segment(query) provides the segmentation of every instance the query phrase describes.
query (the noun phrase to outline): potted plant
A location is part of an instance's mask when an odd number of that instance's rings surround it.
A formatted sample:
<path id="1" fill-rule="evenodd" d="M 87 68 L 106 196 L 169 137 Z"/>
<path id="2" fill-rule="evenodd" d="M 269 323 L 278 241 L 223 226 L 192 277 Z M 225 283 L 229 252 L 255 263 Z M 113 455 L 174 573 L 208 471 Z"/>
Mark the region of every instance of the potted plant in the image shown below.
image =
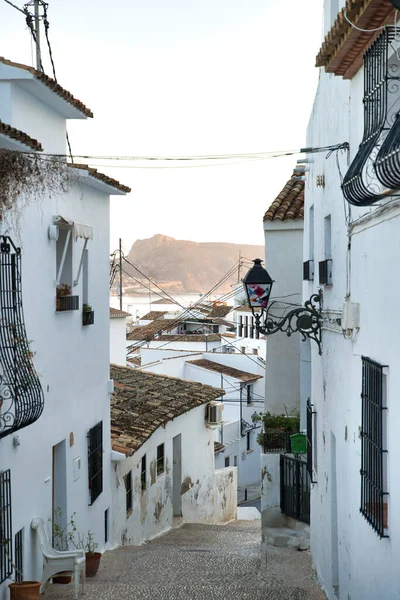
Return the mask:
<path id="1" fill-rule="evenodd" d="M 56 291 L 56 310 L 58 311 L 65 310 L 65 308 L 63 308 L 63 299 L 71 295 L 71 286 L 67 284 L 63 283 L 57 286 Z"/>
<path id="2" fill-rule="evenodd" d="M 80 534 L 75 523 L 75 512 L 71 517 L 68 527 L 70 527 L 70 531 L 68 533 L 68 538 L 71 544 L 77 549 L 81 549 L 85 550 L 86 560 L 86 577 L 94 577 L 99 569 L 102 553 L 96 551 L 98 543 L 94 541 L 94 537 L 92 532 L 88 530 L 87 534 Z"/>
<path id="3" fill-rule="evenodd" d="M 84 326 L 94 324 L 94 312 L 91 305 L 85 303 L 83 304 L 82 313 L 82 325 Z"/>
<path id="4" fill-rule="evenodd" d="M 8 585 L 10 592 L 10 600 L 40 600 L 40 594 L 41 582 L 37 581 L 22 580 L 20 581 L 14 581 Z M 23 574 L 16 566 L 8 556 L 7 560 L 8 564 L 13 568 L 13 576 L 10 576 L 9 579 L 15 579 L 17 574 L 19 575 L 19 579 L 23 579 Z M 2 543 L 6 554 L 8 555 L 8 551 L 9 547 L 8 544 L 9 540 L 3 539 Z"/>
<path id="5" fill-rule="evenodd" d="M 70 549 L 69 545 L 68 524 L 64 526 L 61 525 L 62 519 L 62 510 L 60 506 L 53 510 L 53 519 L 49 519 L 50 538 L 55 549 L 61 551 L 67 551 Z M 69 584 L 72 580 L 72 572 L 68 571 L 61 571 L 60 573 L 52 577 L 53 583 L 62 584 Z"/>
<path id="6" fill-rule="evenodd" d="M 292 408 L 291 415 L 283 414 L 275 415 L 269 412 L 254 414 L 252 417 L 253 422 L 262 422 L 263 430 L 257 437 L 257 441 L 264 449 L 264 451 L 279 450 L 286 450 L 290 451 L 289 447 L 290 435 L 299 431 L 300 425 L 300 418 L 298 410 Z"/>

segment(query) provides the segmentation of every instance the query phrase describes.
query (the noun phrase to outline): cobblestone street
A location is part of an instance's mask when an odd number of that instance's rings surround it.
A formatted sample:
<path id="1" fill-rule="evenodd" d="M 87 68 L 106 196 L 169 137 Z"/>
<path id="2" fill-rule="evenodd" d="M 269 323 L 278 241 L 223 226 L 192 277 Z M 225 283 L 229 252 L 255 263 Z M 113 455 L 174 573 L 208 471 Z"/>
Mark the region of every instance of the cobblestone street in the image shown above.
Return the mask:
<path id="1" fill-rule="evenodd" d="M 150 599 L 154 600 L 207 599 L 230 600 L 323 600 L 325 596 L 320 589 L 312 574 L 309 551 L 300 552 L 292 548 L 268 547 L 268 569 L 260 569 L 260 521 L 236 521 L 224 526 L 188 525 L 172 530 L 160 537 L 140 547 L 125 546 L 104 555 L 98 575 L 93 579 L 87 579 L 85 600 L 131 600 Z M 73 598 L 72 586 L 51 585 L 45 597 L 49 600 Z"/>

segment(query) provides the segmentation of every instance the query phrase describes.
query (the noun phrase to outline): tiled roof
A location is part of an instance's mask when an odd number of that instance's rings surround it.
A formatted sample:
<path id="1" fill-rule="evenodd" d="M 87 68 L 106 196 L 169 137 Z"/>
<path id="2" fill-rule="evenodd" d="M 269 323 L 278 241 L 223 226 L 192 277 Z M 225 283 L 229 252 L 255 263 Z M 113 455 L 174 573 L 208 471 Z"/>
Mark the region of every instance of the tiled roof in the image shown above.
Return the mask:
<path id="1" fill-rule="evenodd" d="M 235 312 L 236 311 L 245 312 L 251 312 L 251 308 L 246 304 L 242 304 L 242 305 L 234 307 Z"/>
<path id="2" fill-rule="evenodd" d="M 283 221 L 291 219 L 304 219 L 304 180 L 298 178 L 304 173 L 294 170 L 294 173 L 277 197 L 272 203 L 264 215 L 264 221 L 268 220 L 272 221 L 277 220 Z"/>
<path id="3" fill-rule="evenodd" d="M 136 356 L 138 357 L 129 357 L 127 358 L 127 362 L 128 362 L 136 367 L 140 367 L 141 365 L 141 356 Z"/>
<path id="4" fill-rule="evenodd" d="M 140 320 L 149 320 L 153 321 L 154 320 L 159 319 L 166 314 L 167 314 L 167 311 L 150 311 L 150 312 L 140 318 Z"/>
<path id="5" fill-rule="evenodd" d="M 68 166 L 79 170 L 83 170 L 88 171 L 89 175 L 102 182 L 114 188 L 126 193 L 129 193 L 132 189 L 127 186 L 123 185 L 116 180 L 104 174 L 100 173 L 95 169 L 84 164 L 68 163 Z"/>
<path id="6" fill-rule="evenodd" d="M 225 450 L 226 447 L 222 444 L 218 442 L 214 441 L 214 453 L 218 453 Z"/>
<path id="7" fill-rule="evenodd" d="M 3 57 L 0 57 L 0 62 L 8 66 L 22 69 L 31 73 L 38 80 L 51 89 L 54 93 L 62 98 L 82 113 L 89 117 L 93 117 L 93 112 L 80 101 L 77 99 L 69 92 L 60 86 L 56 81 L 45 74 L 29 66 L 18 63 L 8 60 Z"/>
<path id="8" fill-rule="evenodd" d="M 110 307 L 110 318 L 121 318 L 131 316 L 131 313 L 126 312 L 115 308 Z"/>
<path id="9" fill-rule="evenodd" d="M 227 337 L 230 338 L 236 338 L 236 333 L 230 332 L 225 332 L 220 335 L 225 338 Z"/>
<path id="10" fill-rule="evenodd" d="M 190 334 L 182 335 L 179 334 L 175 335 L 169 334 L 167 335 L 162 335 L 157 338 L 157 341 L 185 342 L 191 342 L 195 343 L 200 342 L 207 342 L 220 341 L 223 334 Z"/>
<path id="11" fill-rule="evenodd" d="M 316 67 L 325 67 L 326 71 L 340 75 L 347 79 L 352 77 L 363 64 L 363 53 L 372 42 L 374 38 L 379 32 L 362 32 L 352 26 L 345 18 L 345 13 L 350 21 L 360 29 L 372 30 L 380 27 L 388 22 L 393 23 L 395 9 L 389 0 L 347 0 L 345 6 L 339 13 L 333 25 L 327 34 L 316 58 Z"/>
<path id="12" fill-rule="evenodd" d="M 180 379 L 157 374 L 143 372 L 126 367 L 111 365 L 110 377 L 114 380 L 114 392 L 111 398 L 111 437 L 113 450 L 118 451 L 130 456 L 144 444 L 157 429 L 177 417 L 195 408 L 205 404 L 220 397 L 224 394 L 223 390 L 195 382 L 191 382 Z"/>
<path id="13" fill-rule="evenodd" d="M 234 378 L 239 379 L 245 382 L 251 381 L 262 378 L 262 375 L 247 372 L 230 367 L 226 365 L 221 364 L 205 359 L 198 359 L 193 361 L 187 361 L 187 364 L 192 364 L 196 366 L 200 367 L 225 375 L 230 376 Z"/>
<path id="14" fill-rule="evenodd" d="M 207 317 L 225 317 L 228 313 L 232 311 L 233 306 L 215 305 L 208 314 Z"/>
<path id="15" fill-rule="evenodd" d="M 43 149 L 41 144 L 37 140 L 32 138 L 24 132 L 4 123 L 0 119 L 0 134 L 5 135 L 10 138 L 19 142 L 32 149 L 36 151 L 42 151 Z"/>
<path id="16" fill-rule="evenodd" d="M 213 323 L 226 326 L 231 328 L 235 327 L 235 323 L 234 323 L 223 318 L 213 318 Z"/>
<path id="17" fill-rule="evenodd" d="M 159 334 L 164 331 L 168 331 L 172 329 L 176 326 L 175 320 L 158 319 L 144 326 L 134 327 L 132 331 L 127 335 L 127 340 L 135 340 L 150 341 L 154 339 L 155 335 Z"/>

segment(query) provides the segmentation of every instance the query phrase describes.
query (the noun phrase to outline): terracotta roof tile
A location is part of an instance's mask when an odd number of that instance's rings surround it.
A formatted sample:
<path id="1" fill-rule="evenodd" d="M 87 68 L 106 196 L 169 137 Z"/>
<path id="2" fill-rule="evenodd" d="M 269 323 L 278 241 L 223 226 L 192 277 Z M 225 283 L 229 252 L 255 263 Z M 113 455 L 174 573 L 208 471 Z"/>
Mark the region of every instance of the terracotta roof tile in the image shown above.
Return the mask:
<path id="1" fill-rule="evenodd" d="M 84 170 L 88 172 L 91 176 L 100 181 L 110 186 L 123 192 L 128 193 L 131 191 L 131 188 L 122 184 L 116 180 L 104 174 L 100 173 L 95 169 L 84 164 L 68 163 L 68 166 L 80 170 Z"/>
<path id="2" fill-rule="evenodd" d="M 110 318 L 121 318 L 131 316 L 131 314 L 127 312 L 114 308 L 110 307 Z"/>
<path id="3" fill-rule="evenodd" d="M 214 441 L 214 453 L 218 453 L 225 450 L 226 446 L 218 442 Z"/>
<path id="4" fill-rule="evenodd" d="M 162 335 L 157 338 L 157 341 L 185 342 L 207 342 L 220 341 L 223 334 L 216 334 L 183 334 L 171 335 L 173 334 Z"/>
<path id="5" fill-rule="evenodd" d="M 192 364 L 199 367 L 203 368 L 225 375 L 230 376 L 234 378 L 239 379 L 245 382 L 256 380 L 262 378 L 262 375 L 251 373 L 236 369 L 232 367 L 209 360 L 205 359 L 198 359 L 193 361 L 187 361 L 186 360 L 187 364 Z"/>
<path id="6" fill-rule="evenodd" d="M 146 325 L 135 327 L 133 329 L 127 336 L 127 340 L 135 340 L 150 341 L 155 338 L 156 335 L 160 335 L 164 331 L 168 331 L 172 329 L 176 326 L 175 320 L 157 319 Z"/>
<path id="7" fill-rule="evenodd" d="M 150 312 L 140 318 L 140 320 L 149 320 L 153 321 L 154 320 L 159 319 L 166 314 L 167 314 L 167 311 L 150 311 Z"/>
<path id="8" fill-rule="evenodd" d="M 4 135 L 19 142 L 36 151 L 42 151 L 43 149 L 41 144 L 36 139 L 32 138 L 27 134 L 11 126 L 4 123 L 0 119 L 0 134 Z"/>
<path id="9" fill-rule="evenodd" d="M 231 312 L 233 308 L 232 306 L 220 305 L 214 305 L 208 315 L 206 316 L 211 318 L 214 317 L 224 317 Z"/>
<path id="10" fill-rule="evenodd" d="M 57 95 L 61 97 L 70 104 L 82 113 L 89 117 L 93 117 L 93 112 L 77 99 L 69 92 L 60 86 L 56 81 L 45 74 L 29 66 L 18 63 L 8 60 L 3 57 L 0 57 L 0 62 L 6 65 L 27 71 L 34 75 L 36 79 L 40 81 L 49 88 Z"/>
<path id="11" fill-rule="evenodd" d="M 283 221 L 291 219 L 304 219 L 304 180 L 298 178 L 303 172 L 294 170 L 294 173 L 277 197 L 272 203 L 264 215 L 264 221 L 268 220 L 272 221 L 277 220 Z"/>
<path id="12" fill-rule="evenodd" d="M 363 63 L 363 53 L 379 33 L 362 32 L 354 28 L 345 18 L 345 13 L 350 21 L 361 29 L 376 29 L 385 24 L 393 21 L 395 9 L 389 0 L 346 0 L 345 6 L 339 13 L 333 25 L 327 34 L 316 58 L 316 67 L 325 67 L 325 71 L 341 75 L 348 80 L 356 73 Z"/>
<path id="13" fill-rule="evenodd" d="M 114 392 L 111 398 L 111 437 L 113 449 L 130 456 L 142 446 L 160 426 L 164 425 L 173 419 L 193 409 L 221 397 L 225 391 L 214 387 L 167 376 L 139 371 L 126 367 L 111 365 L 111 377 L 114 381 Z"/>

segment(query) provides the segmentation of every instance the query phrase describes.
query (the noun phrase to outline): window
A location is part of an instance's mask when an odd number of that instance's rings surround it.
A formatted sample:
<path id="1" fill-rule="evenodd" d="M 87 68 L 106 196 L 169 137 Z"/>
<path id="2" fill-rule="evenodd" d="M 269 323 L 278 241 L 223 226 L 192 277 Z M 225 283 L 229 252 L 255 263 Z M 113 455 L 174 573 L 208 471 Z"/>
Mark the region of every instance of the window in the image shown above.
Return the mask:
<path id="1" fill-rule="evenodd" d="M 360 511 L 380 537 L 387 537 L 384 532 L 388 525 L 386 479 L 386 397 L 386 377 L 383 372 L 383 366 L 366 357 L 362 357 L 362 418 L 361 441 L 361 504 Z"/>
<path id="2" fill-rule="evenodd" d="M 229 457 L 225 457 L 225 467 L 229 467 L 230 465 L 230 457 L 228 456 Z"/>
<path id="3" fill-rule="evenodd" d="M 0 472 L 0 558 L 0 583 L 4 582 L 12 573 L 13 569 L 12 561 L 13 557 L 12 550 L 12 532 L 11 509 L 11 474 L 10 469 L 6 471 Z"/>
<path id="4" fill-rule="evenodd" d="M 249 335 L 248 318 L 248 316 L 245 316 L 244 334 L 244 337 L 248 337 Z"/>
<path id="5" fill-rule="evenodd" d="M 234 458 L 234 466 L 237 467 L 238 460 L 237 459 L 237 455 L 235 455 Z"/>
<path id="6" fill-rule="evenodd" d="M 109 540 L 109 509 L 106 509 L 104 513 L 104 539 L 105 545 Z"/>
<path id="7" fill-rule="evenodd" d="M 146 454 L 142 457 L 141 462 L 141 490 L 143 491 L 145 490 L 147 486 L 146 477 Z"/>
<path id="8" fill-rule="evenodd" d="M 23 528 L 15 534 L 14 543 L 14 554 L 15 576 L 15 582 L 23 582 Z"/>
<path id="9" fill-rule="evenodd" d="M 57 285 L 61 284 L 65 284 L 71 287 L 73 286 L 72 245 L 72 226 L 64 227 L 59 226 L 59 230 L 58 239 L 56 243 L 56 265 L 57 273 L 56 275 Z"/>
<path id="10" fill-rule="evenodd" d="M 324 218 L 324 241 L 325 259 L 331 259 L 332 257 L 331 244 L 331 215 L 329 215 Z"/>
<path id="11" fill-rule="evenodd" d="M 258 349 L 256 348 L 253 349 L 253 354 L 256 355 L 258 355 Z"/>
<path id="12" fill-rule="evenodd" d="M 243 346 L 241 348 L 241 353 L 246 354 L 246 348 L 247 347 Z"/>
<path id="13" fill-rule="evenodd" d="M 249 335 L 253 340 L 254 334 L 254 318 L 252 317 L 250 317 L 250 329 Z"/>
<path id="14" fill-rule="evenodd" d="M 247 443 L 247 452 L 248 452 L 252 451 L 251 444 L 251 431 L 249 431 L 246 433 Z"/>
<path id="15" fill-rule="evenodd" d="M 103 439 L 102 422 L 100 422 L 90 430 L 88 436 L 89 441 L 88 452 L 88 473 L 89 481 L 90 503 L 91 506 L 103 491 Z"/>
<path id="16" fill-rule="evenodd" d="M 253 385 L 249 385 L 246 387 L 247 397 L 247 405 L 251 405 L 253 402 Z"/>
<path id="17" fill-rule="evenodd" d="M 129 471 L 124 477 L 125 490 L 126 500 L 126 515 L 128 516 L 131 514 L 132 510 L 132 471 Z"/>
<path id="18" fill-rule="evenodd" d="M 157 475 L 161 475 L 164 471 L 164 444 L 160 444 L 157 448 Z"/>
<path id="19" fill-rule="evenodd" d="M 237 335 L 240 337 L 242 337 L 243 333 L 243 319 L 242 315 L 239 315 L 238 318 L 238 328 Z"/>

